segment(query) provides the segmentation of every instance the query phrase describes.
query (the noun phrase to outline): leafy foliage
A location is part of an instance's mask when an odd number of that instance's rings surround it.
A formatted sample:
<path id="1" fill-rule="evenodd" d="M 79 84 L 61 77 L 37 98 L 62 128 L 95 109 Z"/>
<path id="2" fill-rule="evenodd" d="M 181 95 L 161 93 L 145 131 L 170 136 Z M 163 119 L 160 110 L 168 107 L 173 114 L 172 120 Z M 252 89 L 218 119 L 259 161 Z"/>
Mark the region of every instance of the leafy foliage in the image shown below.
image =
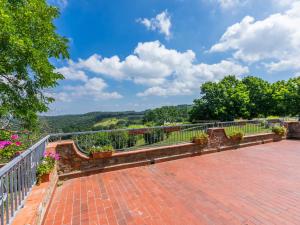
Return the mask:
<path id="1" fill-rule="evenodd" d="M 272 85 L 266 81 L 262 79 L 257 77 L 249 76 L 250 77 L 245 77 L 242 81 L 243 84 L 246 85 L 249 96 L 249 103 L 247 107 L 247 109 L 249 113 L 249 117 L 252 118 L 263 117 L 267 117 L 269 114 L 272 107 Z"/>
<path id="2" fill-rule="evenodd" d="M 0 132 L 0 161 L 2 162 L 6 162 L 10 160 L 17 155 L 16 154 L 16 153 L 22 150 L 24 150 L 25 147 L 23 143 L 19 140 L 19 136 L 8 131 L 2 130 Z"/>
<path id="3" fill-rule="evenodd" d="M 240 131 L 232 131 L 229 133 L 227 133 L 227 135 L 229 138 L 230 139 L 233 141 L 241 141 L 243 139 L 244 135 L 244 133 Z"/>
<path id="4" fill-rule="evenodd" d="M 55 162 L 59 160 L 59 155 L 57 153 L 47 152 L 44 155 L 44 157 L 39 165 L 38 164 L 37 171 L 37 177 L 39 182 L 40 180 L 40 178 L 45 174 L 49 174 L 53 170 L 55 166 Z"/>
<path id="5" fill-rule="evenodd" d="M 86 151 L 88 151 L 91 147 L 95 146 L 99 146 L 98 147 L 111 145 L 114 149 L 121 149 L 131 147 L 135 145 L 137 141 L 138 137 L 134 135 L 130 135 L 127 131 L 114 131 L 112 132 L 102 132 L 94 134 L 91 134 L 81 135 L 73 137 L 77 142 L 80 147 L 81 148 Z"/>
<path id="6" fill-rule="evenodd" d="M 111 145 L 106 145 L 104 146 L 93 146 L 89 149 L 89 153 L 104 152 L 113 152 L 114 150 L 113 146 Z"/>
<path id="7" fill-rule="evenodd" d="M 46 0 L 0 0 L 0 64 L 0 118 L 9 114 L 22 121 L 25 127 L 33 128 L 37 121 L 37 113 L 47 111 L 47 105 L 54 100 L 49 97 L 45 96 L 44 91 L 47 88 L 51 88 L 57 85 L 57 81 L 64 77 L 54 71 L 55 67 L 50 63 L 49 59 L 52 58 L 68 57 L 67 44 L 67 39 L 60 36 L 56 33 L 56 29 L 52 21 L 59 16 L 58 8 L 48 5 Z"/>
<path id="8" fill-rule="evenodd" d="M 191 106 L 187 105 L 180 105 L 176 106 L 165 106 L 151 110 L 147 110 L 144 115 L 143 122 L 146 123 L 152 122 L 156 125 L 163 125 L 166 123 L 184 122 L 188 121 L 189 116 L 189 112 L 191 108 Z"/>
<path id="9" fill-rule="evenodd" d="M 204 133 L 202 133 L 198 134 L 199 135 L 193 137 L 192 140 L 193 143 L 204 145 L 208 144 L 208 140 L 209 140 L 208 134 Z"/>
<path id="10" fill-rule="evenodd" d="M 286 133 L 286 128 L 282 126 L 275 126 L 272 128 L 272 132 L 273 132 L 278 135 L 280 136 L 284 136 Z"/>
<path id="11" fill-rule="evenodd" d="M 144 112 L 124 111 L 126 112 L 93 112 L 84 114 L 72 115 L 50 116 L 44 116 L 39 118 L 43 123 L 47 127 L 46 132 L 54 133 L 57 132 L 71 132 L 93 130 L 112 129 L 129 126 L 133 124 L 141 124 Z M 111 120 L 122 120 L 126 122 L 122 124 L 117 122 L 115 123 L 101 123 L 104 121 Z"/>
<path id="12" fill-rule="evenodd" d="M 247 107 L 250 101 L 246 85 L 242 83 L 236 78 L 233 76 L 228 76 L 219 82 L 210 82 L 204 83 L 201 87 L 201 98 L 194 101 L 195 105 L 191 112 L 191 120 L 215 119 L 224 121 L 228 121 L 233 120 L 240 117 L 247 118 L 250 116 Z"/>
<path id="13" fill-rule="evenodd" d="M 154 129 L 148 132 L 143 135 L 144 139 L 144 142 L 149 145 L 150 144 L 152 144 L 163 141 L 165 138 L 165 134 L 163 130 L 158 128 L 159 129 Z"/>
<path id="14" fill-rule="evenodd" d="M 230 121 L 239 118 L 250 119 L 258 117 L 277 116 L 294 116 L 299 115 L 300 109 L 300 77 L 291 79 L 287 81 L 279 81 L 271 84 L 259 78 L 253 77 L 246 77 L 239 81 L 235 76 L 228 76 L 219 82 L 206 82 L 201 87 L 201 98 L 194 100 L 194 105 L 189 116 L 191 121 L 201 120 L 205 119 L 210 120 L 215 120 Z"/>
<path id="15" fill-rule="evenodd" d="M 0 130 L 0 141 L 2 141 L 10 139 L 11 133 L 9 131 L 5 130 Z"/>
<path id="16" fill-rule="evenodd" d="M 128 147 L 129 139 L 129 137 L 128 132 L 124 131 L 114 131 L 110 133 L 109 134 L 109 139 L 111 143 L 112 146 L 116 149 L 120 149 Z"/>

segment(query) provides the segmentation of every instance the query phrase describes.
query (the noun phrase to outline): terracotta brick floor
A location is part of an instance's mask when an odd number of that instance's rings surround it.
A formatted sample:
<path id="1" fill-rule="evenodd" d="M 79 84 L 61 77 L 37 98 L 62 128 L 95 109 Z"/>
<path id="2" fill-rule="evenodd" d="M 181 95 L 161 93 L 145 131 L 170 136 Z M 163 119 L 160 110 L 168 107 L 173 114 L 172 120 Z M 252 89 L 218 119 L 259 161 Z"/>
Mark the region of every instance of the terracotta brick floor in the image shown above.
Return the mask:
<path id="1" fill-rule="evenodd" d="M 272 143 L 235 150 L 188 158 L 147 166 L 104 173 L 66 181 L 56 192 L 45 222 L 46 225 L 61 224 L 85 225 L 94 224 L 155 224 L 159 225 L 168 224 L 175 225 L 210 224 L 214 225 L 221 224 L 231 225 L 238 224 L 277 224 L 281 225 L 290 224 L 300 224 L 300 141 L 283 141 L 276 143 Z"/>

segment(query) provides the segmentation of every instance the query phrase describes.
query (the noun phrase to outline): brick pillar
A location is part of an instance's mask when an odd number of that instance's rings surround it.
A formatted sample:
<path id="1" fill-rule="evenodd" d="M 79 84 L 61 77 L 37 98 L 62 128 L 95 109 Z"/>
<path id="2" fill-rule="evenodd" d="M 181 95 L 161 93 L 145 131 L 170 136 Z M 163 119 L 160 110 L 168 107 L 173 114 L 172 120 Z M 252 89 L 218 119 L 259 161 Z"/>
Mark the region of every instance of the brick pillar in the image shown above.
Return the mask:
<path id="1" fill-rule="evenodd" d="M 285 122 L 285 126 L 287 129 L 287 138 L 290 139 L 300 139 L 300 122 Z"/>
<path id="2" fill-rule="evenodd" d="M 218 147 L 230 144 L 230 141 L 227 136 L 225 132 L 224 128 L 209 128 L 207 132 L 209 137 L 210 143 L 210 147 Z"/>

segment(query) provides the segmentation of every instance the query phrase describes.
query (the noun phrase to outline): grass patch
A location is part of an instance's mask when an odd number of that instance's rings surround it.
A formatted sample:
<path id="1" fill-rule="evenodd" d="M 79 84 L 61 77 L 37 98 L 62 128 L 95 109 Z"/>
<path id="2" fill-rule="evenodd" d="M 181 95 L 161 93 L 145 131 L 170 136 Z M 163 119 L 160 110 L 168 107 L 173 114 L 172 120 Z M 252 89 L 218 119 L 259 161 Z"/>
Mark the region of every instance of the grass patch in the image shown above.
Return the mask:
<path id="1" fill-rule="evenodd" d="M 120 120 L 116 118 L 108 118 L 110 119 L 105 119 L 93 125 L 95 126 L 92 127 L 101 127 L 99 126 L 103 127 L 107 127 L 113 125 L 117 125 Z"/>
<path id="2" fill-rule="evenodd" d="M 232 126 L 225 127 L 225 133 L 229 136 L 234 133 L 237 132 L 242 132 L 245 136 L 248 135 L 262 133 L 268 133 L 272 132 L 272 127 L 269 127 L 263 124 L 244 124 L 246 125 Z"/>

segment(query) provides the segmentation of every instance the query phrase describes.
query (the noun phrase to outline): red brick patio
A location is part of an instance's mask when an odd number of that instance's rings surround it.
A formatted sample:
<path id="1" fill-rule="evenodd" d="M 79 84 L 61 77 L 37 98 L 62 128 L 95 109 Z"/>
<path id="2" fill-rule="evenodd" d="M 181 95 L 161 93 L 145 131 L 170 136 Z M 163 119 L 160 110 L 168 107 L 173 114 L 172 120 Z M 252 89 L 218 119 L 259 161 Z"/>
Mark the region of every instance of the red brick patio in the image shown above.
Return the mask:
<path id="1" fill-rule="evenodd" d="M 281 225 L 288 224 L 300 224 L 300 141 L 284 141 L 234 150 L 188 158 L 156 164 L 151 166 L 139 167 L 110 172 L 69 180 L 57 189 L 45 221 L 45 225 L 68 224 L 76 225 L 103 224 L 148 224 L 155 224 L 159 225 L 168 224 L 175 225 L 210 224 L 214 225 L 221 224 L 231 225 L 236 224 L 277 224 Z"/>

